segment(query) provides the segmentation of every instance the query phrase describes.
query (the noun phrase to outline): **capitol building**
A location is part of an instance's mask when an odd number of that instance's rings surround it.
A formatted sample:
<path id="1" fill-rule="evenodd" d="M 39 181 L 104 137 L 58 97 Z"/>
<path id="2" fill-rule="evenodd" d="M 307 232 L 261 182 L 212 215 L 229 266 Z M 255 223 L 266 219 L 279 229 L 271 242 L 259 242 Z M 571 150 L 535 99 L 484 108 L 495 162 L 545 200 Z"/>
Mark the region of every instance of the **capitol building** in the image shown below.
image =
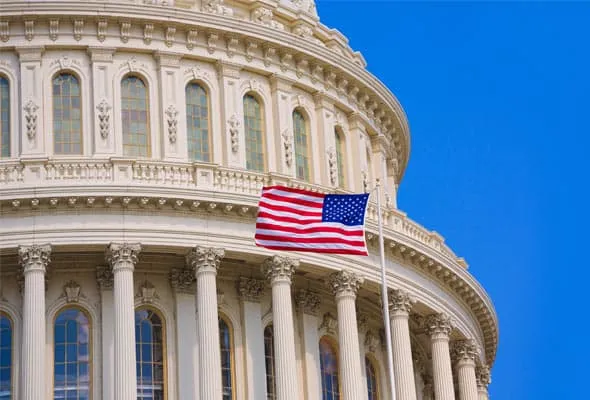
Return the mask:
<path id="1" fill-rule="evenodd" d="M 366 69 L 366 62 L 342 33 L 321 23 L 313 0 L 0 0 L 0 400 L 132 400 L 486 400 L 498 342 L 498 321 L 491 299 L 469 271 L 467 262 L 447 246 L 442 236 L 410 219 L 397 205 L 397 195 L 410 155 L 410 133 L 407 117 L 395 96 Z M 255 246 L 254 236 L 258 202 L 263 186 L 280 185 L 323 193 L 360 193 L 371 189 L 381 181 L 381 210 L 373 193 L 367 209 L 365 239 L 370 253 L 369 257 L 295 252 L 276 252 Z M 382 309 L 378 222 L 382 214 L 394 379 L 389 379 L 386 337 Z"/>

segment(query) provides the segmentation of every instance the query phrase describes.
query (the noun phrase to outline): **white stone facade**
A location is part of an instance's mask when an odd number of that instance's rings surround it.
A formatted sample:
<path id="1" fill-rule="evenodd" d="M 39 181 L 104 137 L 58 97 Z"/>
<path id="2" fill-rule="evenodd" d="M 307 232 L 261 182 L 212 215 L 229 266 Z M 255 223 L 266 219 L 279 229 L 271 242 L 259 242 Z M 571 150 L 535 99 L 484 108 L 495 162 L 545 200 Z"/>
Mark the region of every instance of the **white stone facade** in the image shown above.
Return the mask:
<path id="1" fill-rule="evenodd" d="M 123 1 L 9 0 L 0 2 L 0 74 L 8 100 L 1 133 L 5 144 L 0 162 L 0 314 L 12 329 L 9 389 L 0 388 L 18 400 L 56 399 L 56 325 L 59 314 L 69 308 L 83 310 L 87 320 L 88 399 L 129 400 L 143 386 L 136 381 L 134 310 L 153 310 L 161 318 L 161 394 L 166 400 L 259 400 L 268 398 L 265 329 L 272 323 L 274 399 L 327 399 L 320 342 L 333 344 L 338 361 L 339 391 L 343 400 L 389 399 L 379 290 L 380 276 L 377 235 L 377 206 L 371 201 L 366 218 L 369 258 L 306 253 L 275 254 L 254 246 L 254 222 L 261 187 L 278 184 L 324 192 L 360 192 L 380 178 L 384 185 L 383 211 L 397 400 L 486 399 L 498 338 L 498 323 L 491 300 L 439 234 L 427 230 L 397 209 L 397 191 L 409 157 L 409 128 L 404 112 L 392 93 L 365 69 L 364 58 L 348 46 L 345 37 L 319 23 L 313 0 L 230 0 Z M 69 73 L 79 81 L 79 152 L 57 152 L 55 76 Z M 147 98 L 147 155 L 130 156 L 124 134 L 122 80 L 131 76 L 143 81 Z M 209 161 L 198 161 L 189 157 L 186 86 L 194 81 L 206 90 Z M 293 114 L 296 109 L 304 116 L 307 135 L 308 178 L 301 180 Z M 246 95 L 255 97 L 260 107 L 261 142 L 252 144 L 242 102 Z M 226 376 L 218 322 L 220 317 L 230 329 L 229 364 Z M 253 146 L 261 152 L 263 171 L 247 169 Z M 374 369 L 377 397 L 370 396 L 367 365 Z"/>

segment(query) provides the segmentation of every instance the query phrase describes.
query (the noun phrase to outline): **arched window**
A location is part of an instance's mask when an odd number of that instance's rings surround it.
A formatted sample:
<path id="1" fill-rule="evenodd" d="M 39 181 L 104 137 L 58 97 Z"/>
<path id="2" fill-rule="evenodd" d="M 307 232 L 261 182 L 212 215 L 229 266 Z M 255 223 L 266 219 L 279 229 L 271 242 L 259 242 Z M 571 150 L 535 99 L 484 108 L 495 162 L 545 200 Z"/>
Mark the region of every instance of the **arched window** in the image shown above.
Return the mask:
<path id="1" fill-rule="evenodd" d="M 346 183 L 345 180 L 344 153 L 345 155 L 344 146 L 344 141 L 343 134 L 339 128 L 335 128 L 335 142 L 337 163 L 338 175 L 338 184 L 340 188 L 344 188 Z"/>
<path id="2" fill-rule="evenodd" d="M 151 156 L 149 114 L 148 112 L 149 106 L 147 86 L 141 78 L 132 75 L 124 78 L 121 82 L 121 101 L 122 121 L 123 143 L 123 152 L 125 156 L 140 157 L 147 157 Z"/>
<path id="3" fill-rule="evenodd" d="M 245 132 L 246 168 L 253 171 L 263 172 L 265 168 L 264 149 L 264 142 L 263 115 L 261 105 L 257 98 L 250 94 L 246 94 L 243 99 L 244 125 Z"/>
<path id="4" fill-rule="evenodd" d="M 207 91 L 199 84 L 195 82 L 189 82 L 185 88 L 186 100 L 187 133 L 188 147 L 188 156 L 190 160 L 209 162 L 211 161 L 210 151 L 209 130 L 209 101 Z"/>
<path id="5" fill-rule="evenodd" d="M 10 106 L 9 83 L 8 79 L 3 76 L 0 76 L 0 158 L 6 157 L 10 157 Z"/>
<path id="6" fill-rule="evenodd" d="M 62 310 L 55 319 L 54 332 L 54 399 L 91 399 L 90 389 L 91 377 L 91 330 L 90 319 L 87 313 L 76 307 L 70 307 Z"/>
<path id="7" fill-rule="evenodd" d="M 373 363 L 369 357 L 365 357 L 365 365 L 367 384 L 368 396 L 368 400 L 378 400 L 380 399 L 378 387 L 377 371 Z"/>
<path id="8" fill-rule="evenodd" d="M 12 364 L 13 356 L 12 352 L 13 340 L 13 327 L 11 319 L 7 316 L 1 313 L 0 314 L 0 399 L 5 399 L 7 400 L 12 398 Z"/>
<path id="9" fill-rule="evenodd" d="M 136 363 L 137 387 L 137 395 L 138 399 L 164 399 L 166 392 L 165 387 L 164 370 L 166 356 L 164 343 L 165 333 L 165 327 L 163 318 L 159 313 L 150 308 L 140 307 L 135 312 Z"/>
<path id="10" fill-rule="evenodd" d="M 310 180 L 310 168 L 309 164 L 310 160 L 309 153 L 309 142 L 308 127 L 306 119 L 303 114 L 298 110 L 293 111 L 293 126 L 295 146 L 295 155 L 296 177 L 301 180 L 308 181 Z"/>
<path id="11" fill-rule="evenodd" d="M 274 352 L 274 347 L 273 335 L 274 333 L 272 325 L 268 325 L 264 331 L 264 340 L 265 358 L 266 374 L 266 378 L 267 400 L 275 400 L 276 396 L 275 383 Z"/>
<path id="12" fill-rule="evenodd" d="M 233 357 L 233 341 L 232 332 L 229 324 L 226 319 L 220 316 L 219 321 L 220 346 L 222 378 L 222 400 L 233 400 L 235 396 L 234 393 Z"/>
<path id="13" fill-rule="evenodd" d="M 78 154 L 82 154 L 82 123 L 81 100 L 81 90 L 78 78 L 72 74 L 63 72 L 55 76 L 52 82 L 53 106 L 53 125 L 54 153 L 59 155 Z"/>
<path id="14" fill-rule="evenodd" d="M 340 396 L 339 391 L 339 379 L 337 350 L 330 338 L 322 337 L 319 343 L 322 390 L 322 400 L 339 400 Z"/>

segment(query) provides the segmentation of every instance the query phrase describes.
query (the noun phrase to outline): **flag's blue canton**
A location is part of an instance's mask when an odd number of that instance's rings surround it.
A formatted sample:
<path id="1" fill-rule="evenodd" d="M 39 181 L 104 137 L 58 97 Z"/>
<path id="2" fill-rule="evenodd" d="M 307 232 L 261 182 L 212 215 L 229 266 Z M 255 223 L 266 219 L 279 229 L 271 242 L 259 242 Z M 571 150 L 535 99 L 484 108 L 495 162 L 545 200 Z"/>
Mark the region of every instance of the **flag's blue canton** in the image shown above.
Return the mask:
<path id="1" fill-rule="evenodd" d="M 358 195 L 326 195 L 324 199 L 322 214 L 322 222 L 338 222 L 349 226 L 360 225 L 364 225 L 364 216 L 369 195 L 370 194 L 362 194 Z"/>

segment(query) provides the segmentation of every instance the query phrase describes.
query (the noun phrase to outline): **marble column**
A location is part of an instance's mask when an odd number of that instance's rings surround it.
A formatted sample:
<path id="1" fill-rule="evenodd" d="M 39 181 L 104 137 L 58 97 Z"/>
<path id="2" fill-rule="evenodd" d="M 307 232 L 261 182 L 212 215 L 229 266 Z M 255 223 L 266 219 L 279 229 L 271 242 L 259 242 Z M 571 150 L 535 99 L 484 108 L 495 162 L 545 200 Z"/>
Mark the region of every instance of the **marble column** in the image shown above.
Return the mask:
<path id="1" fill-rule="evenodd" d="M 444 314 L 435 314 L 427 317 L 425 324 L 427 334 L 430 336 L 432 349 L 432 362 L 434 391 L 436 400 L 455 400 L 452 371 L 449 346 L 449 336 L 452 328 L 450 318 Z"/>
<path id="2" fill-rule="evenodd" d="M 197 283 L 197 332 L 199 344 L 199 387 L 200 399 L 217 400 L 222 400 L 222 386 L 221 363 L 217 294 L 216 277 L 221 261 L 225 254 L 224 249 L 198 246 L 187 254 L 187 263 L 194 271 Z"/>
<path id="3" fill-rule="evenodd" d="M 113 272 L 111 267 L 105 266 L 97 267 L 96 277 L 101 298 L 101 326 L 102 348 L 102 399 L 107 400 L 114 400 L 114 331 L 113 327 L 114 323 L 113 286 Z"/>
<path id="4" fill-rule="evenodd" d="M 409 314 L 414 302 L 406 292 L 398 289 L 394 289 L 389 292 L 389 301 L 392 341 L 392 346 L 394 373 L 397 400 L 415 400 L 417 395 L 414 376 L 409 324 Z"/>
<path id="5" fill-rule="evenodd" d="M 478 353 L 477 344 L 472 340 L 463 340 L 453 343 L 452 354 L 455 365 L 458 381 L 459 400 L 478 400 L 478 393 L 475 369 L 476 364 L 475 363 Z"/>
<path id="6" fill-rule="evenodd" d="M 319 342 L 320 341 L 318 330 L 319 326 L 318 313 L 320 302 L 320 298 L 318 294 L 306 289 L 300 289 L 295 298 L 299 316 L 299 324 L 302 343 L 301 347 L 303 364 L 304 386 L 305 399 L 314 400 L 321 399 L 321 384 Z"/>
<path id="7" fill-rule="evenodd" d="M 364 386 L 362 380 L 357 322 L 355 302 L 357 291 L 364 280 L 355 274 L 345 270 L 343 270 L 329 275 L 329 284 L 336 299 L 337 307 L 339 349 L 340 385 L 342 400 L 355 400 L 362 399 Z"/>
<path id="8" fill-rule="evenodd" d="M 176 333 L 177 351 L 177 366 L 178 376 L 179 400 L 192 400 L 198 398 L 199 394 L 198 389 L 198 350 L 196 316 L 195 285 L 195 274 L 193 270 L 189 268 L 173 268 L 170 273 L 170 284 L 175 294 Z"/>
<path id="9" fill-rule="evenodd" d="M 137 398 L 136 367 L 135 334 L 134 286 L 133 279 L 133 274 L 141 248 L 141 244 L 119 243 L 110 243 L 106 250 L 106 260 L 111 266 L 113 273 L 114 334 L 114 390 L 115 400 L 125 400 Z"/>
<path id="10" fill-rule="evenodd" d="M 262 312 L 260 304 L 260 299 L 264 291 L 265 285 L 265 281 L 247 277 L 240 277 L 238 284 L 238 292 L 241 300 L 243 320 L 244 350 L 246 369 L 247 394 L 246 399 L 249 400 L 267 399 L 266 382 L 265 354 L 264 343 L 264 328 L 262 324 Z"/>
<path id="11" fill-rule="evenodd" d="M 274 339 L 276 396 L 276 400 L 297 400 L 299 396 L 297 381 L 297 361 L 295 353 L 295 345 L 293 315 L 291 295 L 291 287 L 292 277 L 299 264 L 298 260 L 282 256 L 273 256 L 263 261 L 262 270 L 270 282 L 272 289 L 272 304 Z"/>
<path id="12" fill-rule="evenodd" d="M 23 309 L 22 370 L 22 400 L 38 400 L 44 398 L 46 394 L 45 375 L 46 360 L 45 355 L 46 322 L 45 313 L 45 295 L 46 291 L 45 282 L 46 269 L 50 261 L 51 245 L 45 245 L 19 246 L 18 251 L 19 260 L 24 278 Z"/>
<path id="13" fill-rule="evenodd" d="M 478 390 L 478 400 L 489 400 L 488 390 L 488 386 L 491 382 L 490 371 L 488 365 L 484 365 L 476 367 L 476 378 Z"/>

